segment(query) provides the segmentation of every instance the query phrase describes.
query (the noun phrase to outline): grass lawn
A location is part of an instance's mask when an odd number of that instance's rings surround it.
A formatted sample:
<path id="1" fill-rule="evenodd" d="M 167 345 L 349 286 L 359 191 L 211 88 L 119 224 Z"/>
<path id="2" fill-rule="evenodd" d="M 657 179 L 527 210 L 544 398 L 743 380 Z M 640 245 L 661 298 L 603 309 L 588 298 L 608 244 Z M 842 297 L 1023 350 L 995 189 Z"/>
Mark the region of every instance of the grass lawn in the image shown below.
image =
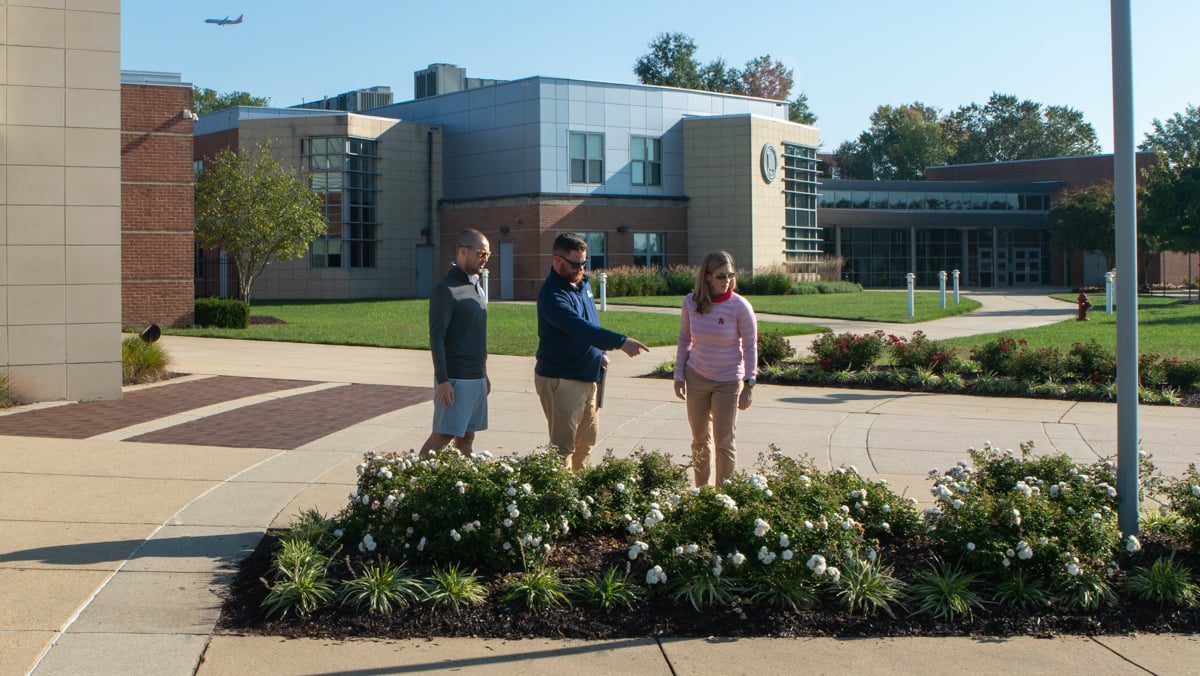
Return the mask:
<path id="1" fill-rule="evenodd" d="M 1138 332 L 1139 354 L 1156 353 L 1181 359 L 1200 359 L 1200 342 L 1196 335 L 1200 325 L 1200 304 L 1184 304 L 1175 298 L 1156 296 L 1141 296 L 1138 301 Z M 1030 348 L 1056 347 L 1065 353 L 1074 342 L 1085 342 L 1092 338 L 1110 350 L 1116 351 L 1117 311 L 1110 315 L 1104 312 L 1104 297 L 1100 295 L 1091 311 L 1087 322 L 1080 322 L 1073 319 L 1050 325 L 1008 333 L 1014 337 L 1026 339 Z M 988 334 L 948 340 L 943 342 L 958 349 L 966 357 L 972 347 L 992 340 L 1000 334 Z M 1075 296 L 1062 295 L 1055 297 L 1074 303 Z"/>
<path id="2" fill-rule="evenodd" d="M 757 312 L 782 315 L 900 323 L 914 323 L 952 316 L 975 310 L 981 303 L 961 296 L 960 304 L 954 305 L 952 292 L 947 292 L 947 306 L 944 310 L 939 307 L 940 301 L 938 292 L 914 292 L 914 317 L 908 317 L 906 293 L 890 291 L 866 291 L 857 293 L 768 296 L 746 296 Z M 679 307 L 683 298 L 677 296 L 607 298 L 609 304 L 653 306 L 660 307 Z"/>
<path id="3" fill-rule="evenodd" d="M 310 343 L 428 349 L 428 300 L 359 300 L 355 301 L 263 301 L 251 305 L 251 315 L 273 317 L 286 322 L 281 324 L 253 324 L 247 329 L 163 329 L 170 335 L 213 337 Z M 489 304 L 489 351 L 494 354 L 532 356 L 537 348 L 536 306 L 526 303 L 506 303 L 497 301 Z M 673 345 L 677 341 L 679 326 L 678 314 L 623 311 L 601 313 L 600 322 L 605 328 L 634 337 L 651 346 Z M 824 327 L 798 323 L 762 322 L 759 326 L 760 332 L 779 332 L 785 335 L 797 335 L 822 332 Z"/>

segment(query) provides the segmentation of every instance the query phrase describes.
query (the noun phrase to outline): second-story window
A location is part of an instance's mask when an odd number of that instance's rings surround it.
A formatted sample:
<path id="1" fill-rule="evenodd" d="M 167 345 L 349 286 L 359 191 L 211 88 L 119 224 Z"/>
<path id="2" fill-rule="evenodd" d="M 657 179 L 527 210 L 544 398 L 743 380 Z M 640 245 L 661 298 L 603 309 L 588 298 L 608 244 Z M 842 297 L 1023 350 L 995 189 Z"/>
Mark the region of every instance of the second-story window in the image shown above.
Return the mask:
<path id="1" fill-rule="evenodd" d="M 569 137 L 570 171 L 570 183 L 602 184 L 604 176 L 604 134 L 592 133 L 570 132 Z"/>
<path id="2" fill-rule="evenodd" d="M 631 139 L 631 176 L 633 185 L 654 186 L 662 186 L 662 167 L 661 138 L 634 136 Z"/>

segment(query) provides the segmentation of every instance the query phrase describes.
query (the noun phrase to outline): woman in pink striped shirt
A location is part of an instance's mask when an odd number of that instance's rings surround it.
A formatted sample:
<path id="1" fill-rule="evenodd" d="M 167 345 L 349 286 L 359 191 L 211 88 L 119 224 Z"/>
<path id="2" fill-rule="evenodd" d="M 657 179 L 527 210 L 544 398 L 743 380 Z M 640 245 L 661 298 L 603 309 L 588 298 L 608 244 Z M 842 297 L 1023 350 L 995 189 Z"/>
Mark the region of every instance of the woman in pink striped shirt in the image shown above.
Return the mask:
<path id="1" fill-rule="evenodd" d="M 736 471 L 735 431 L 737 411 L 750 407 L 757 368 L 757 324 L 753 308 L 746 299 L 735 293 L 736 276 L 733 258 L 727 251 L 715 251 L 706 255 L 698 271 L 695 288 L 683 301 L 674 375 L 675 395 L 685 401 L 692 434 L 692 451 L 696 487 L 709 484 L 715 439 L 716 461 L 715 482 L 718 487 Z"/>

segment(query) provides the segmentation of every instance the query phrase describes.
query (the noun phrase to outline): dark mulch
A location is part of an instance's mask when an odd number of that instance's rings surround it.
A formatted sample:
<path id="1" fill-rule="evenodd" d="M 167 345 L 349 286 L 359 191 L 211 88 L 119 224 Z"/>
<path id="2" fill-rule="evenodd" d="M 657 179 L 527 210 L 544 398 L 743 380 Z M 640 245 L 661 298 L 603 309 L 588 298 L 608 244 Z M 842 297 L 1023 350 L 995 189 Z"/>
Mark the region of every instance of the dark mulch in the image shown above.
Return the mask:
<path id="1" fill-rule="evenodd" d="M 250 324 L 255 325 L 265 325 L 284 324 L 288 322 L 272 316 L 258 315 L 251 315 L 250 320 Z"/>
<path id="2" fill-rule="evenodd" d="M 266 576 L 279 533 L 269 532 L 252 555 L 242 562 L 236 581 L 228 589 L 217 629 L 226 633 L 328 638 L 414 638 L 443 637 L 603 639 L 664 636 L 864 637 L 953 636 L 983 635 L 1000 636 L 1026 635 L 1044 637 L 1062 634 L 1194 633 L 1200 630 L 1200 609 L 1175 609 L 1125 601 L 1119 606 L 1092 612 L 1052 610 L 1029 612 L 991 606 L 971 619 L 950 622 L 898 613 L 897 619 L 880 613 L 868 617 L 825 609 L 786 611 L 750 606 L 716 609 L 701 613 L 659 597 L 645 601 L 633 609 L 607 611 L 587 605 L 531 611 L 501 600 L 502 576 L 489 580 L 489 602 L 457 613 L 423 604 L 382 618 L 333 609 L 321 610 L 306 618 L 266 619 L 259 607 L 267 591 L 260 578 Z M 616 538 L 582 537 L 560 544 L 552 564 L 563 578 L 598 576 L 611 566 L 627 566 L 626 545 Z M 927 565 L 928 551 L 920 542 L 882 552 L 885 561 L 895 564 L 896 574 L 904 580 Z M 1178 543 L 1146 536 L 1143 551 L 1129 566 L 1144 565 L 1178 548 Z M 1200 557 L 1184 550 L 1176 555 L 1193 570 L 1200 570 Z"/>

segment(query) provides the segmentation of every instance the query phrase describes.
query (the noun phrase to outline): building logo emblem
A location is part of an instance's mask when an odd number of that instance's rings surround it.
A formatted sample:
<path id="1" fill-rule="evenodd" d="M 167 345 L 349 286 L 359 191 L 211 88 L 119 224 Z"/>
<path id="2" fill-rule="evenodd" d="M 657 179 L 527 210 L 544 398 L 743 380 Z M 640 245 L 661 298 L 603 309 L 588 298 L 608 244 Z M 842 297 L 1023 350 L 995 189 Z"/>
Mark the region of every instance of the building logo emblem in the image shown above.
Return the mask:
<path id="1" fill-rule="evenodd" d="M 764 181 L 768 184 L 773 183 L 777 177 L 779 162 L 778 150 L 773 143 L 768 142 L 763 145 L 760 156 L 761 170 Z"/>

